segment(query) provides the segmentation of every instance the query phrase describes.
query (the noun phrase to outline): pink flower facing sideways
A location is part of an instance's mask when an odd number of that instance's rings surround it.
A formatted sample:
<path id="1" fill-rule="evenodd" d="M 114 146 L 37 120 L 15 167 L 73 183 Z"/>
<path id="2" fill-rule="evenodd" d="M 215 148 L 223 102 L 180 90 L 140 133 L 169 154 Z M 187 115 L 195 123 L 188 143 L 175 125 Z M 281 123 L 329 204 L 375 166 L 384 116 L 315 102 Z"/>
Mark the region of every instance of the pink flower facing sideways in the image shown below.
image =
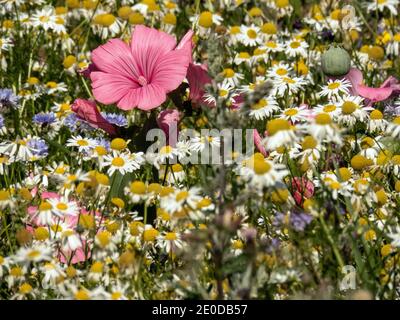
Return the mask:
<path id="1" fill-rule="evenodd" d="M 79 118 L 89 123 L 92 127 L 96 128 L 100 128 L 102 129 L 111 135 L 115 135 L 116 131 L 115 127 L 104 118 L 99 111 L 94 101 L 82 99 L 76 99 L 71 107 L 72 111 L 75 112 L 78 117 Z"/>
<path id="2" fill-rule="evenodd" d="M 136 107 L 143 110 L 150 110 L 159 106 L 165 101 L 168 93 L 176 89 L 185 78 L 189 64 L 192 59 L 192 30 L 188 31 L 178 46 L 174 37 L 162 31 L 139 25 L 133 30 L 131 42 L 129 45 L 120 39 L 113 39 L 92 51 L 92 61 L 94 65 L 90 74 L 94 98 L 104 104 L 111 104 L 116 103 L 120 109 L 129 110 Z"/>
<path id="3" fill-rule="evenodd" d="M 399 95 L 400 91 L 400 85 L 399 81 L 395 78 L 391 76 L 384 81 L 379 88 L 369 87 L 363 84 L 363 74 L 359 69 L 355 68 L 351 68 L 347 75 L 346 74 L 344 78 L 350 81 L 352 85 L 350 91 L 351 95 L 360 96 L 369 100 L 369 106 L 377 102 L 384 101 L 397 95 Z"/>

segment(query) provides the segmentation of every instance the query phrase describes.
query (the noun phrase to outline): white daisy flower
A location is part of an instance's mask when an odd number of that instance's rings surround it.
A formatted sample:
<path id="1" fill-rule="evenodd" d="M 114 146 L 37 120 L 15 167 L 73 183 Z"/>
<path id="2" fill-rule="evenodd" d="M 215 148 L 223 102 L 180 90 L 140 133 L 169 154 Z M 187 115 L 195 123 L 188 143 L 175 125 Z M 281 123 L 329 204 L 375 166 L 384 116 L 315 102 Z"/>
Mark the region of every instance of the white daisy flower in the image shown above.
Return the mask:
<path id="1" fill-rule="evenodd" d="M 238 37 L 239 42 L 247 46 L 256 46 L 262 43 L 262 39 L 260 36 L 260 29 L 254 25 L 248 26 L 243 25 L 240 29 L 241 31 Z"/>
<path id="2" fill-rule="evenodd" d="M 324 86 L 321 86 L 322 90 L 318 94 L 322 97 L 326 96 L 329 98 L 327 99 L 337 98 L 341 95 L 343 94 L 348 95 L 349 91 L 349 89 L 352 85 L 351 84 L 348 80 L 344 79 L 338 80 L 334 80 L 330 79 L 329 81 L 328 79 L 328 84 Z"/>

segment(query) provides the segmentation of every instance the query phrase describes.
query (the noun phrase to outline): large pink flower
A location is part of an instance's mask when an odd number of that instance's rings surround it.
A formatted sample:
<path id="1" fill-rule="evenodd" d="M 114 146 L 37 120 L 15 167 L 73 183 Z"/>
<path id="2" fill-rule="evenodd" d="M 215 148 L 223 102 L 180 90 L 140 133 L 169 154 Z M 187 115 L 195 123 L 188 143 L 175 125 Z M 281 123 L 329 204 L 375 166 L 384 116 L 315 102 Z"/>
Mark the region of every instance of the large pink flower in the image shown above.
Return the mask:
<path id="1" fill-rule="evenodd" d="M 174 37 L 168 34 L 157 30 L 140 25 L 135 27 L 130 45 L 119 39 L 112 39 L 105 44 L 95 49 L 92 53 L 93 70 L 90 75 L 94 97 L 100 102 L 106 104 L 116 103 L 118 107 L 124 110 L 129 110 L 137 107 L 143 110 L 149 110 L 157 107 L 166 100 L 166 94 L 177 88 L 185 78 L 191 57 L 193 32 L 189 31 L 178 46 Z"/>

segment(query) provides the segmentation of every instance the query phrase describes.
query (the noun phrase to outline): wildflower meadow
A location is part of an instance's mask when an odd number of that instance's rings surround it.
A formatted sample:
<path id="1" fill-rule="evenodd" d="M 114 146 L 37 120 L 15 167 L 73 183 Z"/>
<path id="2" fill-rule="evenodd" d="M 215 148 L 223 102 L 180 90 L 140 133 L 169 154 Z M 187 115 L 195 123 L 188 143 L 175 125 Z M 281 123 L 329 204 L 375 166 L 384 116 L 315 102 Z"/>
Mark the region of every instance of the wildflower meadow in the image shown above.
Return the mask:
<path id="1" fill-rule="evenodd" d="M 298 299 L 398 299 L 400 295 L 400 45 L 400 0 L 88 0 L 0 0 L 0 299 L 116 300 L 247 299 L 277 300 Z"/>

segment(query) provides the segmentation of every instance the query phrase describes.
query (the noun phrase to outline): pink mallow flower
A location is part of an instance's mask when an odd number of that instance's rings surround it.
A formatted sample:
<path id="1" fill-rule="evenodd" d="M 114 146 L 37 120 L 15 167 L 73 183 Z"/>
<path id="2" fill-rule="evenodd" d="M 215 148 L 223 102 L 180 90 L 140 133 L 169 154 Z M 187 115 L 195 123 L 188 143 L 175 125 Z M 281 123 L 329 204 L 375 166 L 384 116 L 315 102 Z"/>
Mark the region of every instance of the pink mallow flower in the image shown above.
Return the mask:
<path id="1" fill-rule="evenodd" d="M 344 77 L 351 82 L 352 86 L 350 93 L 355 96 L 360 96 L 369 100 L 369 104 L 386 100 L 400 94 L 400 85 L 399 81 L 395 78 L 391 76 L 384 81 L 379 88 L 369 87 L 363 84 L 363 74 L 359 69 L 355 68 L 351 68 L 349 73 Z"/>
<path id="2" fill-rule="evenodd" d="M 207 66 L 202 64 L 196 64 L 190 63 L 188 69 L 186 77 L 188 81 L 190 93 L 188 98 L 196 105 L 215 106 L 211 103 L 206 101 L 204 96 L 205 94 L 205 85 L 210 84 L 212 80 L 207 71 Z"/>
<path id="3" fill-rule="evenodd" d="M 166 142 L 168 145 L 175 146 L 177 141 L 178 132 L 178 128 L 177 128 L 179 120 L 180 120 L 180 112 L 176 109 L 169 109 L 161 112 L 158 116 L 157 121 L 156 119 L 158 125 L 163 131 L 166 137 Z"/>
<path id="4" fill-rule="evenodd" d="M 165 101 L 168 93 L 176 89 L 185 78 L 189 64 L 192 58 L 192 39 L 193 31 L 189 30 L 178 46 L 174 37 L 162 31 L 140 25 L 134 28 L 130 45 L 119 39 L 113 39 L 95 49 L 92 53 L 93 66 L 90 75 L 94 97 L 100 102 L 106 104 L 116 103 L 119 108 L 125 110 L 130 110 L 136 107 L 143 110 L 149 110 L 157 107 Z"/>
<path id="5" fill-rule="evenodd" d="M 313 182 L 304 177 L 300 178 L 295 176 L 292 180 L 293 196 L 295 200 L 297 205 L 301 205 L 302 204 L 304 199 L 307 199 L 313 196 L 314 192 L 314 186 Z"/>
<path id="6" fill-rule="evenodd" d="M 95 128 L 100 128 L 102 129 L 111 135 L 115 135 L 116 131 L 115 127 L 104 118 L 99 111 L 94 101 L 82 99 L 76 99 L 71 107 L 72 111 L 76 113 L 79 118 L 86 121 L 90 125 Z"/>

